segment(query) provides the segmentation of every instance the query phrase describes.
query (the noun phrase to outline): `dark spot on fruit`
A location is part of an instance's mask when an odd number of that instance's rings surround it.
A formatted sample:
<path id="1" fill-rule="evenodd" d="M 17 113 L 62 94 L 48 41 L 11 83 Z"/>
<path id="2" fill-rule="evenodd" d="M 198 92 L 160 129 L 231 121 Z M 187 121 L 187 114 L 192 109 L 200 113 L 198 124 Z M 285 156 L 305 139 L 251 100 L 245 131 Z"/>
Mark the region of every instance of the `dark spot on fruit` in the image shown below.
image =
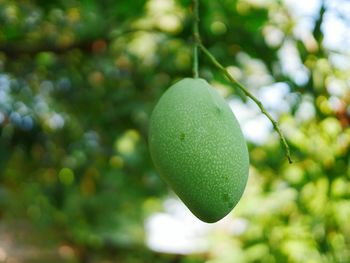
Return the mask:
<path id="1" fill-rule="evenodd" d="M 219 106 L 215 106 L 215 113 L 217 114 L 221 114 L 222 111 L 220 107 Z"/>
<path id="2" fill-rule="evenodd" d="M 181 133 L 180 136 L 180 140 L 183 141 L 185 140 L 185 133 Z"/>
<path id="3" fill-rule="evenodd" d="M 229 195 L 226 193 L 222 195 L 222 198 L 224 202 L 229 202 Z"/>

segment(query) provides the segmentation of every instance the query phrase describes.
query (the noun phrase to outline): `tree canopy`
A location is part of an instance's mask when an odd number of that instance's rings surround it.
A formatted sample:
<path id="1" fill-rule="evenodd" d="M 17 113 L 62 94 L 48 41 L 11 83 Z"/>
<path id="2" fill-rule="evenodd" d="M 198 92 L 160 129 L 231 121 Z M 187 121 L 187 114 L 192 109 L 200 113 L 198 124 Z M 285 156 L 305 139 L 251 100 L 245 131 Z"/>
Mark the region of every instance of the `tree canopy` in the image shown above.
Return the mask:
<path id="1" fill-rule="evenodd" d="M 350 4 L 343 0 L 331 1 L 299 1 L 224 0 L 220 1 L 199 0 L 199 30 L 203 43 L 228 71 L 262 101 L 270 112 L 278 121 L 291 149 L 294 164 L 289 164 L 277 134 L 253 102 L 231 84 L 202 52 L 199 56 L 199 75 L 209 81 L 230 103 L 241 124 L 248 143 L 250 156 L 250 177 L 242 200 L 229 216 L 225 224 L 208 234 L 206 249 L 192 253 L 158 252 L 147 245 L 146 223 L 153 214 L 166 211 L 166 200 L 172 195 L 153 167 L 147 145 L 148 123 L 153 108 L 164 91 L 179 79 L 192 76 L 192 13 L 190 0 L 47 1 L 0 0 L 0 260 L 12 257 L 2 245 L 2 226 L 11 237 L 19 233 L 17 246 L 29 244 L 37 248 L 34 254 L 13 254 L 20 262 L 26 257 L 34 262 L 49 256 L 53 262 L 180 262 L 350 262 L 350 111 L 350 70 L 347 32 L 350 21 L 349 12 Z M 166 242 L 174 242 L 170 234 Z M 237 227 L 237 221 L 245 226 Z"/>

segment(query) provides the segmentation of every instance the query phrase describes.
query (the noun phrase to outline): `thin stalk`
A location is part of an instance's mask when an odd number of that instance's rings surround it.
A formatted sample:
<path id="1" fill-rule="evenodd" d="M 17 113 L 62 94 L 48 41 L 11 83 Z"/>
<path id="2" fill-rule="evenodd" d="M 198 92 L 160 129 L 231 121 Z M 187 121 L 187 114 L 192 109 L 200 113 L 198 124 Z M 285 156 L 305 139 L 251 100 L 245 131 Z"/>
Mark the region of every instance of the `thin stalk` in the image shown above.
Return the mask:
<path id="1" fill-rule="evenodd" d="M 199 44 L 197 40 L 199 36 L 199 13 L 198 8 L 199 10 L 199 5 L 198 0 L 193 0 L 193 35 L 194 39 L 193 50 L 193 74 L 194 78 L 198 78 L 199 77 L 198 62 L 198 44 Z"/>
<path id="2" fill-rule="evenodd" d="M 232 82 L 232 84 L 239 88 L 244 94 L 252 99 L 257 105 L 261 111 L 271 122 L 275 131 L 277 132 L 285 149 L 286 153 L 286 156 L 290 164 L 291 163 L 292 163 L 289 146 L 279 126 L 277 121 L 274 120 L 272 116 L 268 113 L 260 101 L 249 91 L 240 83 L 235 79 L 232 76 L 223 65 L 218 62 L 217 60 L 210 52 L 202 43 L 201 43 L 199 35 L 197 39 L 197 44 L 202 51 L 218 69 L 222 71 L 225 76 Z"/>

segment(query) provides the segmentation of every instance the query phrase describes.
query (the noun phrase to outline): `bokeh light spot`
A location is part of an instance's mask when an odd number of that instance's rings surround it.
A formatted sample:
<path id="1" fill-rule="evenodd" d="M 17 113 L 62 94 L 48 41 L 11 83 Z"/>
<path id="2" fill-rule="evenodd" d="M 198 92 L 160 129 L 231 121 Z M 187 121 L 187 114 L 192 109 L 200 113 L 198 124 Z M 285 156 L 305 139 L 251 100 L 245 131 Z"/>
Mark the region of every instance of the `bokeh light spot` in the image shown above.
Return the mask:
<path id="1" fill-rule="evenodd" d="M 68 186 L 69 185 L 71 185 L 74 181 L 74 174 L 72 170 L 68 168 L 63 168 L 59 173 L 59 175 L 58 176 L 61 183 Z"/>

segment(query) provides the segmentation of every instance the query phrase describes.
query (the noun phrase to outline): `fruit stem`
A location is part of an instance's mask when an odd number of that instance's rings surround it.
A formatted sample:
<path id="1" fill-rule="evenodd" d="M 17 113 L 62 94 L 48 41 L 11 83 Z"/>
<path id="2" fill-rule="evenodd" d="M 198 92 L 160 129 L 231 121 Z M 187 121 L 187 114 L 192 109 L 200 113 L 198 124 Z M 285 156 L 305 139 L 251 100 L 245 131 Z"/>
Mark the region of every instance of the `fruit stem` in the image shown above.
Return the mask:
<path id="1" fill-rule="evenodd" d="M 198 8 L 199 10 L 199 4 L 198 0 L 193 0 L 193 36 L 194 40 L 193 49 L 193 74 L 194 78 L 198 78 L 199 77 L 198 68 L 198 56 L 199 36 L 199 13 Z"/>
<path id="2" fill-rule="evenodd" d="M 226 77 L 231 81 L 233 85 L 239 88 L 244 94 L 252 99 L 257 105 L 261 111 L 271 122 L 275 131 L 277 132 L 281 140 L 281 141 L 285 148 L 286 154 L 287 160 L 288 158 L 289 163 L 292 163 L 289 146 L 279 126 L 277 121 L 273 119 L 273 118 L 266 110 L 260 100 L 259 100 L 249 91 L 229 73 L 225 67 L 221 64 L 218 61 L 210 52 L 201 42 L 199 35 L 198 35 L 196 41 L 197 45 L 201 50 L 211 61 L 217 68 L 221 70 Z"/>

